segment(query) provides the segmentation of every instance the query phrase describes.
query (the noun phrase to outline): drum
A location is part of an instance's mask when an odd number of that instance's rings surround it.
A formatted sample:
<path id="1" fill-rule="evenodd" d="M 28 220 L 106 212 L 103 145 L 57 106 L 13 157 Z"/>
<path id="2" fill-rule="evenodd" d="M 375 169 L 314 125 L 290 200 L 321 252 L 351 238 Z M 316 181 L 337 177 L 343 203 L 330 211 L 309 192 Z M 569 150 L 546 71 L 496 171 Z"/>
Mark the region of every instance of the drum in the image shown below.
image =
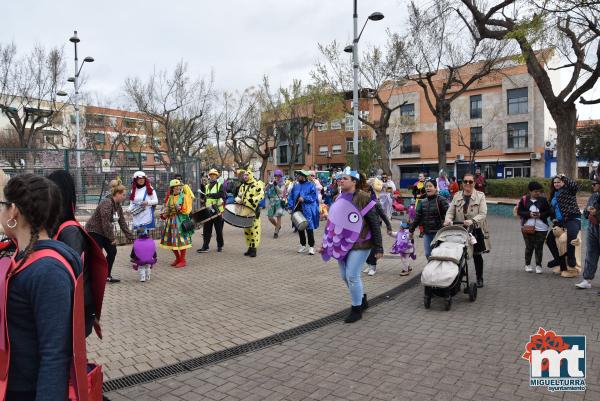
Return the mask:
<path id="1" fill-rule="evenodd" d="M 199 225 L 216 218 L 219 216 L 219 212 L 214 205 L 210 207 L 203 207 L 191 213 L 190 216 L 193 222 L 197 225 Z"/>
<path id="2" fill-rule="evenodd" d="M 250 208 L 244 205 L 238 204 L 229 204 L 225 206 L 223 217 L 226 222 L 231 225 L 236 227 L 243 228 L 248 228 L 252 227 L 253 222 L 255 218 L 255 212 Z"/>
<path id="3" fill-rule="evenodd" d="M 303 231 L 307 228 L 308 224 L 307 220 L 301 211 L 297 211 L 292 214 L 291 219 L 292 219 L 292 223 L 294 226 L 298 231 Z"/>

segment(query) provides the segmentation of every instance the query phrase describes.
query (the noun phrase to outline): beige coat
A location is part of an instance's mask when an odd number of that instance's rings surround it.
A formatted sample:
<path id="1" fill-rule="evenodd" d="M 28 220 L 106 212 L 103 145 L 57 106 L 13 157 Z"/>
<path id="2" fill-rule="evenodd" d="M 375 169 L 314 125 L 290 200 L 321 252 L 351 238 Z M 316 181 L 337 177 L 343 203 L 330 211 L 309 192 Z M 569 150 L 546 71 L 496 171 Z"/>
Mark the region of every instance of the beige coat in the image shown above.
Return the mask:
<path id="1" fill-rule="evenodd" d="M 462 222 L 466 220 L 471 220 L 477 223 L 484 233 L 486 247 L 487 251 L 491 251 L 491 243 L 486 219 L 487 215 L 487 205 L 484 193 L 474 190 L 470 200 L 466 216 L 463 211 L 464 200 L 463 191 L 459 191 L 454 197 L 446 214 L 446 220 L 450 220 L 453 222 Z"/>

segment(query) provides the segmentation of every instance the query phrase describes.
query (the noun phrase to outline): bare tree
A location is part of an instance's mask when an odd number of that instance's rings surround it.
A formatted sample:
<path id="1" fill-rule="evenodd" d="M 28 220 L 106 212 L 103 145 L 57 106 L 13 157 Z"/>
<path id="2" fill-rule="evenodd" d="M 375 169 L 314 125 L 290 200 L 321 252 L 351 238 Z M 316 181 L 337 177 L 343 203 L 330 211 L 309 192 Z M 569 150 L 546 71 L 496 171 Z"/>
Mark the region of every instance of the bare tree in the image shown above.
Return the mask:
<path id="1" fill-rule="evenodd" d="M 600 14 L 597 1 L 567 0 L 511 0 L 495 1 L 490 6 L 479 4 L 474 0 L 460 0 L 467 10 L 458 10 L 464 20 L 470 22 L 472 35 L 478 41 L 488 38 L 501 41 L 506 40 L 513 40 L 518 44 L 529 73 L 536 83 L 549 111 L 557 126 L 558 170 L 570 176 L 576 176 L 576 135 L 577 113 L 575 104 L 583 95 L 594 87 L 600 77 L 600 30 L 599 19 Z M 570 78 L 563 88 L 555 88 L 548 71 L 567 69 L 571 74 Z M 550 46 L 554 51 L 536 51 Z M 557 63 L 551 57 L 555 55 L 560 59 Z"/>
<path id="2" fill-rule="evenodd" d="M 395 72 L 399 54 L 396 47 L 388 46 L 384 49 L 373 47 L 364 52 L 360 67 L 360 75 L 362 79 L 359 91 L 360 96 L 375 102 L 380 109 L 379 120 L 373 120 L 359 115 L 360 122 L 371 128 L 375 133 L 375 138 L 380 147 L 381 161 L 381 167 L 387 174 L 391 175 L 390 141 L 387 132 L 392 114 L 404 104 L 391 105 L 390 100 L 396 88 L 402 85 L 402 82 L 397 81 Z M 337 93 L 342 94 L 352 90 L 353 82 L 352 64 L 350 59 L 342 60 L 343 54 L 337 42 L 335 41 L 328 45 L 319 44 L 319 49 L 324 59 L 316 64 L 315 69 L 311 74 L 317 86 L 327 88 Z M 352 110 L 344 96 L 339 96 L 344 112 L 351 114 Z"/>
<path id="3" fill-rule="evenodd" d="M 38 145 L 40 134 L 54 125 L 61 116 L 61 110 L 65 107 L 64 103 L 57 102 L 57 93 L 64 78 L 65 65 L 62 48 L 53 48 L 48 50 L 37 44 L 31 52 L 23 57 L 18 57 L 16 45 L 12 44 L 4 45 L 0 44 L 0 112 L 5 114 L 13 128 L 12 132 L 16 137 L 19 148 L 33 148 Z"/>
<path id="4" fill-rule="evenodd" d="M 125 82 L 125 92 L 140 113 L 145 114 L 152 123 L 147 125 L 146 129 L 151 139 L 151 145 L 161 158 L 161 162 L 168 168 L 175 164 L 181 163 L 187 158 L 197 157 L 207 142 L 209 133 L 213 126 L 212 111 L 214 101 L 213 84 L 213 76 L 208 80 L 191 78 L 187 71 L 187 64 L 182 61 L 178 63 L 174 70 L 170 73 L 163 71 L 153 73 L 145 83 L 138 78 L 128 78 Z M 161 140 L 165 140 L 166 158 L 161 151 Z"/>
<path id="5" fill-rule="evenodd" d="M 427 106 L 436 119 L 436 132 L 439 168 L 447 169 L 445 125 L 450 116 L 451 103 L 486 75 L 498 70 L 506 63 L 505 42 L 477 41 L 472 38 L 467 29 L 450 6 L 450 1 L 440 0 L 428 9 L 421 8 L 413 1 L 409 6 L 409 27 L 406 35 L 390 34 L 391 42 L 400 54 L 397 73 L 399 77 L 415 82 L 423 91 Z"/>

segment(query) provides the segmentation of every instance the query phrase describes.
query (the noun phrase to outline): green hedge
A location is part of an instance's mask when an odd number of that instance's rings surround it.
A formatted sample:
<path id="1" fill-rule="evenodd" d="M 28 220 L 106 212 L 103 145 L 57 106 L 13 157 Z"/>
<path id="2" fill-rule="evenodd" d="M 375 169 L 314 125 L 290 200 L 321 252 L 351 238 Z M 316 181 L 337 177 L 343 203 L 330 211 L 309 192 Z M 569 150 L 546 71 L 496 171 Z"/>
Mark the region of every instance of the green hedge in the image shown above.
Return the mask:
<path id="1" fill-rule="evenodd" d="M 486 192 L 489 196 L 507 198 L 516 198 L 520 197 L 528 192 L 528 186 L 529 182 L 534 180 L 542 184 L 546 193 L 549 194 L 551 181 L 551 178 L 546 178 L 532 177 L 530 178 L 518 178 L 496 179 L 490 179 L 486 180 L 487 183 Z M 591 180 L 578 179 L 577 181 L 580 186 L 580 191 L 587 192 L 591 192 Z"/>

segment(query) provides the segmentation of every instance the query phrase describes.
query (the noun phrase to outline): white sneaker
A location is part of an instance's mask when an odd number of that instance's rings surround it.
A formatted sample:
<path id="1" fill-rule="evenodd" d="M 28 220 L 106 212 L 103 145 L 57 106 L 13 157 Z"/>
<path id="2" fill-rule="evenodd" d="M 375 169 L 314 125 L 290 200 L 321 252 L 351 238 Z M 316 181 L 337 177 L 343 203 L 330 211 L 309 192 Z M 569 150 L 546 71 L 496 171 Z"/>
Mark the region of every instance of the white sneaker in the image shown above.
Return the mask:
<path id="1" fill-rule="evenodd" d="M 363 270 L 362 272 L 364 273 L 368 273 L 371 269 L 371 266 L 369 265 L 367 265 Z"/>
<path id="2" fill-rule="evenodd" d="M 590 282 L 588 280 L 584 280 L 577 284 L 576 283 L 576 287 L 580 289 L 589 289 L 592 287 Z"/>
<path id="3" fill-rule="evenodd" d="M 526 265 L 525 267 L 525 271 L 528 272 L 533 272 L 534 270 L 530 265 Z"/>
<path id="4" fill-rule="evenodd" d="M 145 267 L 141 267 L 139 268 L 140 278 L 140 282 L 145 282 L 146 280 L 146 269 Z"/>
<path id="5" fill-rule="evenodd" d="M 146 281 L 150 281 L 151 271 L 151 267 L 147 267 L 146 270 Z"/>
<path id="6" fill-rule="evenodd" d="M 301 244 L 298 248 L 298 252 L 297 250 L 298 253 L 302 253 L 306 251 L 307 249 L 307 247 L 302 245 Z"/>
<path id="7" fill-rule="evenodd" d="M 376 270 L 375 270 L 371 268 L 370 270 L 369 268 L 368 275 L 370 276 L 374 276 L 376 274 Z"/>
<path id="8" fill-rule="evenodd" d="M 542 274 L 543 272 L 543 270 L 541 266 L 536 266 L 535 269 L 535 273 L 538 274 Z"/>
<path id="9" fill-rule="evenodd" d="M 310 247 L 308 253 L 310 255 L 315 255 L 315 252 L 314 247 Z"/>

